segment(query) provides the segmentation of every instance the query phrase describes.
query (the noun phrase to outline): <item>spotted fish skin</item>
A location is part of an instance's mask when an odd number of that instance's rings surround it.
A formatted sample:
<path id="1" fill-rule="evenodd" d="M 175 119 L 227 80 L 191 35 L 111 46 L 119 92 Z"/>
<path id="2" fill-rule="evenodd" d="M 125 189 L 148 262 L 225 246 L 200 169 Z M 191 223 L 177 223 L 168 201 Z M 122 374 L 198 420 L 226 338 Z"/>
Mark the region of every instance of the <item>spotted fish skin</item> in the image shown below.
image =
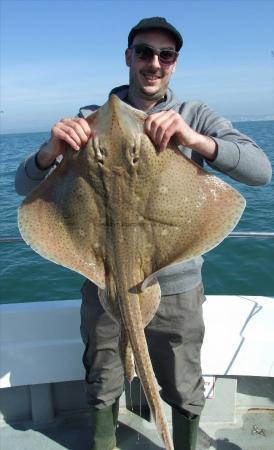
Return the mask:
<path id="1" fill-rule="evenodd" d="M 142 261 L 142 245 L 145 245 L 147 230 L 144 208 L 136 205 L 142 197 L 142 185 L 145 177 L 138 175 L 141 139 L 138 139 L 134 142 L 118 142 L 120 152 L 110 153 L 105 149 L 109 147 L 102 138 L 102 141 L 96 138 L 91 143 L 93 157 L 98 158 L 100 166 L 100 174 L 98 183 L 102 183 L 99 191 L 104 193 L 104 201 L 106 224 L 106 246 L 108 250 L 105 254 L 106 282 L 106 295 L 104 301 L 113 306 L 112 312 L 117 318 L 121 317 L 123 333 L 130 342 L 133 351 L 136 368 L 141 380 L 149 404 L 158 429 L 168 450 L 173 450 L 173 445 L 159 395 L 157 384 L 150 359 L 144 332 L 144 327 L 151 319 L 160 301 L 160 289 L 156 280 L 150 288 L 149 308 L 146 312 L 146 305 L 141 302 L 142 293 L 140 283 L 144 278 L 144 271 L 151 272 L 149 261 Z M 117 135 L 114 142 L 118 141 L 121 131 L 113 126 L 112 133 Z M 104 161 L 102 157 L 102 148 L 104 148 Z"/>
<path id="2" fill-rule="evenodd" d="M 132 350 L 136 368 L 158 429 L 167 450 L 172 450 L 173 446 L 168 427 L 164 414 L 145 338 L 144 328 L 154 316 L 160 301 L 160 288 L 156 278 L 162 268 L 180 263 L 205 253 L 220 243 L 238 223 L 245 205 L 244 199 L 236 190 L 183 156 L 172 142 L 164 152 L 159 153 L 144 131 L 145 113 L 128 106 L 113 95 L 109 101 L 87 119 L 92 132 L 92 137 L 86 146 L 78 152 L 68 149 L 61 163 L 47 179 L 25 199 L 19 210 L 18 221 L 20 232 L 27 243 L 42 256 L 82 274 L 98 286 L 100 299 L 105 309 L 120 322 L 126 349 Z M 126 365 L 129 378 L 134 374 L 130 363 Z"/>

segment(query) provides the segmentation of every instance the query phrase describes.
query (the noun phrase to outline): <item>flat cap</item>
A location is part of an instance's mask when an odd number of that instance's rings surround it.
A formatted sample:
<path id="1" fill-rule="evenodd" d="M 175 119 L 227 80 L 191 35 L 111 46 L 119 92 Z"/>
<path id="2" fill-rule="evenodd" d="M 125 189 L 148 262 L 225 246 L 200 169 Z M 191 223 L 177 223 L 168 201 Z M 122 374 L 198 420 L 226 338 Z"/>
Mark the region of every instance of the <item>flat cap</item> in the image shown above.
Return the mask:
<path id="1" fill-rule="evenodd" d="M 140 21 L 137 25 L 132 28 L 128 36 L 128 48 L 131 45 L 136 34 L 143 31 L 147 31 L 153 29 L 160 29 L 168 32 L 173 35 L 176 45 L 176 51 L 180 50 L 183 44 L 183 39 L 181 35 L 175 27 L 168 22 L 167 22 L 165 18 L 159 17 L 153 17 L 149 18 L 145 18 Z"/>

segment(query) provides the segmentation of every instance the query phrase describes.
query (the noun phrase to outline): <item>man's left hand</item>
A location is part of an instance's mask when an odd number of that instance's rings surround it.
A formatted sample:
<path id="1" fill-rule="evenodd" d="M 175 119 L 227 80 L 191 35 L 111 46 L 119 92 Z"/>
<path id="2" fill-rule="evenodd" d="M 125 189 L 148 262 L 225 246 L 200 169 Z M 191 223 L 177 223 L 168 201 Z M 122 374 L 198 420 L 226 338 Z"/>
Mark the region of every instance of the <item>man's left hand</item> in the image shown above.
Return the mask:
<path id="1" fill-rule="evenodd" d="M 198 151 L 200 153 L 206 158 L 213 160 L 216 155 L 216 143 L 212 138 L 200 134 L 193 130 L 184 120 L 180 114 L 173 110 L 168 110 L 152 114 L 148 116 L 145 122 L 145 131 L 161 152 L 167 147 L 170 140 L 173 137 L 178 145 L 182 145 Z"/>

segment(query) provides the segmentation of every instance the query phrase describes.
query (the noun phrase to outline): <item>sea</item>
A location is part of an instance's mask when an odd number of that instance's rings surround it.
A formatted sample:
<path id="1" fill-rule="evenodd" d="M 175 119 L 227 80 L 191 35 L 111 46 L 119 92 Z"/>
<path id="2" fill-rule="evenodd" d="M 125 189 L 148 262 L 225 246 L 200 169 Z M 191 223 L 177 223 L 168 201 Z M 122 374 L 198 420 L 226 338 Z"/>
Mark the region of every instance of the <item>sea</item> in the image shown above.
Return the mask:
<path id="1" fill-rule="evenodd" d="M 217 247 L 204 255 L 203 276 L 206 295 L 213 295 L 270 296 L 274 298 L 274 238 L 236 238 L 228 237 Z M 84 280 L 82 276 L 46 260 L 39 256 L 23 242 L 0 243 L 0 303 L 7 303 L 64 300 L 76 299 L 80 298 L 80 287 Z M 17 210 L 23 199 L 15 192 L 14 183 L 15 174 L 19 164 L 27 154 L 34 151 L 49 137 L 49 133 L 25 133 L 21 134 L 5 134 L 0 136 L 0 237 L 10 236 L 15 237 L 20 237 L 17 225 Z M 238 183 L 226 176 L 215 172 L 219 176 L 238 190 L 246 198 L 247 206 L 235 231 L 274 232 L 274 179 L 270 185 L 259 187 L 252 187 Z M 274 167 L 274 121 L 234 122 L 234 127 L 251 137 L 263 148 Z"/>

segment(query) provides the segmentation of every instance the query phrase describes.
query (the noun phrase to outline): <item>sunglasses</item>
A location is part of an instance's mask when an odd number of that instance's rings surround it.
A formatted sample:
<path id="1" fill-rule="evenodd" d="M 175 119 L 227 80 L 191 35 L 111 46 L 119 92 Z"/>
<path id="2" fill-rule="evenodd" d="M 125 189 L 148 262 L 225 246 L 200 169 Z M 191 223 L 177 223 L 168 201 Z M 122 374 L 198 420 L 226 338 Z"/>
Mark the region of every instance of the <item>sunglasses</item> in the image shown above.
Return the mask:
<path id="1" fill-rule="evenodd" d="M 178 54 L 175 50 L 169 49 L 164 48 L 159 50 L 146 44 L 137 44 L 129 47 L 129 48 L 134 49 L 136 54 L 138 58 L 145 61 L 149 61 L 150 60 L 156 55 L 158 56 L 160 62 L 164 65 L 172 65 L 177 60 Z"/>

